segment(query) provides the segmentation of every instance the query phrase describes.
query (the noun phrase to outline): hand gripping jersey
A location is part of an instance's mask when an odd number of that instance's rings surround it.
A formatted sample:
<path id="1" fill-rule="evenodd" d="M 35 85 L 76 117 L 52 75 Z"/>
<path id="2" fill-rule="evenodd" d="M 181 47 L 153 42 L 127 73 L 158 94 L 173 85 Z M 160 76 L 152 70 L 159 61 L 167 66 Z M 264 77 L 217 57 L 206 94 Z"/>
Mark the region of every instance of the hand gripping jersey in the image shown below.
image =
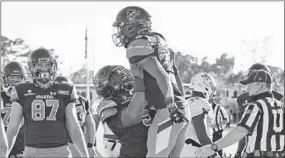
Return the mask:
<path id="1" fill-rule="evenodd" d="M 7 130 L 7 126 L 9 122 L 10 119 L 11 107 L 10 97 L 6 95 L 6 93 L 5 92 L 1 92 L 1 97 L 3 102 L 3 108 L 1 110 L 1 116 L 4 124 L 5 130 Z M 14 146 L 11 151 L 10 155 L 18 154 L 22 154 L 24 150 L 24 135 L 25 131 L 24 120 L 22 120 L 21 125 L 21 127 L 17 136 Z"/>
<path id="2" fill-rule="evenodd" d="M 203 98 L 199 97 L 191 97 L 190 99 L 186 100 L 188 106 L 190 106 L 191 114 L 192 118 L 193 117 L 197 116 L 203 113 L 207 114 L 206 115 L 204 122 L 205 124 L 208 136 L 212 139 L 212 128 L 211 126 L 213 122 L 213 111 L 211 105 L 208 101 Z M 187 130 L 186 134 L 186 138 L 189 138 L 195 141 L 200 144 L 200 142 L 196 134 L 193 123 L 190 123 Z"/>
<path id="3" fill-rule="evenodd" d="M 162 66 L 169 75 L 171 80 L 174 92 L 175 101 L 178 107 L 183 108 L 183 97 L 181 93 L 178 88 L 175 76 L 176 73 L 174 69 L 175 65 L 174 64 L 174 59 L 171 55 L 171 53 L 167 46 L 166 42 L 163 37 L 163 36 L 157 33 L 151 33 L 147 34 L 139 35 L 127 46 L 127 57 L 131 65 L 132 64 L 138 62 L 150 56 L 156 57 Z M 163 93 L 161 92 L 157 82 L 155 78 L 151 76 L 148 72 L 144 70 L 144 81 L 146 88 L 146 100 L 148 101 L 149 105 L 153 105 L 156 109 L 161 109 L 166 107 L 165 99 Z"/>
<path id="4" fill-rule="evenodd" d="M 128 102 L 123 105 L 118 104 L 111 100 L 103 100 L 100 104 L 98 108 L 97 108 L 101 119 L 102 121 L 107 123 L 107 124 L 111 130 L 118 138 L 121 144 L 120 155 L 126 157 L 145 157 L 147 153 L 147 145 L 148 127 L 150 126 L 152 118 L 154 117 L 154 115 L 149 108 L 145 109 L 144 117 L 141 123 L 128 127 L 123 127 L 121 120 L 121 114 L 124 109 L 128 106 L 129 102 Z"/>
<path id="5" fill-rule="evenodd" d="M 69 137 L 69 134 L 66 125 L 66 118 L 65 116 L 66 106 L 70 103 L 75 101 L 75 95 L 73 91 L 73 86 L 67 83 L 54 83 L 48 88 L 44 89 L 39 87 L 35 84 L 31 82 L 26 82 L 16 85 L 12 90 L 11 97 L 11 101 L 16 101 L 22 106 L 24 118 L 26 126 L 25 141 L 25 145 L 30 147 L 39 148 L 48 148 L 49 144 L 58 144 L 67 145 Z"/>

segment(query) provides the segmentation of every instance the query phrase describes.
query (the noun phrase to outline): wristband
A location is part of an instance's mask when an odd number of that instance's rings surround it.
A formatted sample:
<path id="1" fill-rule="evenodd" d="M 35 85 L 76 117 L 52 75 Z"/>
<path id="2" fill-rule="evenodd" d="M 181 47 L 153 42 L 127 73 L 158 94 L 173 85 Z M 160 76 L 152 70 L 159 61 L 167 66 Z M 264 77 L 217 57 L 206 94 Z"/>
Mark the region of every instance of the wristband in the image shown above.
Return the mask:
<path id="1" fill-rule="evenodd" d="M 144 84 L 144 80 L 136 76 L 134 76 L 134 84 L 133 89 L 134 93 L 137 92 L 145 92 L 145 88 L 146 89 Z"/>
<path id="2" fill-rule="evenodd" d="M 94 144 L 90 143 L 88 143 L 87 146 L 89 148 L 93 148 L 94 146 Z"/>

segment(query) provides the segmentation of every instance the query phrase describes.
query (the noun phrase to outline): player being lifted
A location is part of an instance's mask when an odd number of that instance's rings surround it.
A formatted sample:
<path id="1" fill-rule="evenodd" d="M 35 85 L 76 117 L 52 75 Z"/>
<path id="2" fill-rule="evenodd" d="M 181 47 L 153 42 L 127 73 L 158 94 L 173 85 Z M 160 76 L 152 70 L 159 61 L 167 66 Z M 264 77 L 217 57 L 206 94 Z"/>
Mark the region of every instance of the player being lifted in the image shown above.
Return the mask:
<path id="1" fill-rule="evenodd" d="M 70 152 L 68 149 L 69 134 L 80 153 L 84 157 L 89 157 L 84 137 L 77 119 L 75 105 L 75 94 L 73 86 L 67 83 L 63 83 L 61 84 L 53 82 L 53 80 L 57 70 L 57 64 L 53 56 L 49 50 L 44 48 L 39 48 L 32 52 L 29 57 L 28 65 L 30 74 L 33 80 L 17 84 L 16 86 L 12 88 L 11 97 L 12 105 L 10 121 L 8 125 L 7 134 L 9 149 L 14 145 L 16 135 L 17 136 L 22 118 L 24 118 L 26 127 L 25 136 L 25 148 L 23 156 L 26 157 L 70 157 Z"/>
<path id="2" fill-rule="evenodd" d="M 99 95 L 104 98 L 102 102 L 98 106 L 97 110 L 101 118 L 101 122 L 106 122 L 114 134 L 118 137 L 121 144 L 120 154 L 119 157 L 146 157 L 147 151 L 147 142 L 148 128 L 152 120 L 150 115 L 150 111 L 149 107 L 145 104 L 145 89 L 143 81 L 143 75 L 141 71 L 136 69 L 136 68 L 131 70 L 135 77 L 133 78 L 130 71 L 121 66 L 113 66 L 109 65 L 104 67 L 99 70 L 95 77 L 95 88 L 98 94 Z"/>
<path id="3" fill-rule="evenodd" d="M 190 88 L 191 92 L 191 97 L 187 100 L 188 104 L 186 104 L 190 107 L 191 111 L 192 120 L 187 130 L 186 135 L 185 145 L 182 152 L 181 157 L 196 157 L 195 152 L 200 147 L 204 145 L 211 144 L 212 142 L 212 129 L 213 113 L 212 106 L 209 100 L 210 100 L 216 90 L 216 83 L 214 79 L 211 75 L 204 73 L 198 73 L 191 79 Z"/>
<path id="4" fill-rule="evenodd" d="M 1 111 L 1 116 L 4 124 L 5 130 L 7 130 L 7 126 L 10 119 L 11 107 L 11 102 L 10 100 L 12 87 L 16 85 L 18 83 L 23 81 L 25 77 L 24 76 L 24 71 L 22 67 L 19 63 L 15 61 L 11 61 L 4 66 L 3 71 L 2 77 L 3 83 L 2 87 L 3 91 L 1 91 L 1 97 L 3 102 L 3 108 Z M 14 145 L 10 153 L 9 152 L 9 157 L 13 157 L 15 158 L 22 157 L 22 156 L 24 149 L 24 138 L 25 128 L 23 122 L 21 122 L 21 127 L 20 129 Z"/>
<path id="5" fill-rule="evenodd" d="M 183 93 L 178 87 L 176 77 L 178 74 L 175 70 L 174 60 L 171 56 L 171 52 L 168 48 L 164 37 L 160 34 L 151 31 L 151 23 L 150 16 L 147 11 L 140 7 L 134 6 L 130 6 L 123 9 L 119 12 L 113 25 L 118 30 L 113 36 L 113 40 L 116 46 L 124 46 L 126 49 L 126 55 L 130 63 L 139 67 L 143 70 L 144 80 L 146 88 L 146 99 L 149 105 L 153 106 L 157 111 L 155 117 L 151 126 L 150 126 L 148 138 L 148 153 L 147 157 L 152 157 L 156 156 L 161 157 L 167 157 L 170 155 L 176 157 L 180 156 L 181 149 L 184 144 L 184 140 L 186 129 L 186 121 L 189 114 L 185 108 Z M 165 136 L 168 138 L 163 138 L 160 136 Z"/>
<path id="6" fill-rule="evenodd" d="M 95 128 L 95 124 L 92 116 L 90 111 L 89 104 L 88 100 L 82 96 L 78 95 L 76 99 L 75 107 L 76 107 L 77 118 L 81 127 L 82 130 L 84 134 L 84 132 L 85 126 L 86 128 L 87 137 L 86 141 L 88 142 L 87 144 L 89 155 L 95 155 L 95 149 L 94 145 L 95 141 L 95 132 L 96 132 Z M 80 157 L 80 154 L 73 143 L 71 139 L 70 138 L 70 142 L 69 147 L 73 157 Z M 58 75 L 54 80 L 57 82 L 62 83 L 66 82 L 72 84 L 73 86 L 73 84 L 68 78 L 64 76 Z"/>

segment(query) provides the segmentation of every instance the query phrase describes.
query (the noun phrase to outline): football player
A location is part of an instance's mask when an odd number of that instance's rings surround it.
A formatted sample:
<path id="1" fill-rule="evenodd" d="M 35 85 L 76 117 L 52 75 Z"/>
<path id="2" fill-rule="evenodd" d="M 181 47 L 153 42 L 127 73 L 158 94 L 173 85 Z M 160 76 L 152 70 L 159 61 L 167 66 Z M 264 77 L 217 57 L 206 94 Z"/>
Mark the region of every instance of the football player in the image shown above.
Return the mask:
<path id="1" fill-rule="evenodd" d="M 16 85 L 18 83 L 24 81 L 24 71 L 22 67 L 19 63 L 15 61 L 11 61 L 4 66 L 3 71 L 2 77 L 3 83 L 2 87 L 3 91 L 1 91 L 1 96 L 3 103 L 3 108 L 1 111 L 1 115 L 4 124 L 5 130 L 7 130 L 7 126 L 10 119 L 11 107 L 11 102 L 10 100 L 12 87 Z M 22 120 L 20 129 L 14 145 L 10 153 L 9 152 L 9 157 L 13 157 L 15 158 L 22 157 L 24 149 L 24 132 L 25 134 L 24 120 Z"/>
<path id="2" fill-rule="evenodd" d="M 250 101 L 251 103 L 251 97 L 249 96 L 249 92 L 245 92 L 241 94 L 237 97 L 237 103 L 242 113 L 244 112 L 244 110 L 248 104 Z M 247 77 L 248 76 L 253 72 L 259 70 L 263 70 L 269 73 L 271 73 L 271 71 L 269 67 L 263 64 L 259 63 L 254 63 L 249 69 L 248 73 Z M 247 137 L 245 137 L 239 141 L 237 151 L 235 155 L 236 158 L 240 158 L 242 154 L 246 144 L 245 144 Z M 280 93 L 276 91 L 272 91 L 272 93 L 275 99 L 281 101 L 284 96 Z"/>
<path id="3" fill-rule="evenodd" d="M 1 139 L 0 144 L 0 157 L 8 157 L 8 147 L 7 138 L 5 132 L 4 125 L 2 119 L 2 117 L 0 117 L 0 141 Z M 1 111 L 2 107 L 2 105 L 0 108 Z"/>
<path id="4" fill-rule="evenodd" d="M 149 108 L 146 104 L 145 99 L 145 90 L 142 72 L 133 68 L 132 67 L 132 71 L 135 77 L 132 76 L 130 71 L 121 66 L 114 65 L 114 66 L 109 65 L 104 67 L 99 70 L 95 77 L 95 88 L 97 93 L 103 98 L 102 102 L 98 105 L 97 111 L 101 117 L 101 121 L 106 123 L 110 128 L 114 134 L 118 137 L 121 144 L 120 154 L 119 157 L 146 157 L 147 151 L 147 144 L 148 128 L 152 120 L 150 114 Z"/>
<path id="5" fill-rule="evenodd" d="M 117 33 L 113 34 L 113 40 L 116 46 L 124 46 L 126 49 L 126 55 L 131 65 L 136 65 L 142 69 L 146 88 L 146 99 L 149 105 L 152 105 L 157 111 L 155 117 L 151 126 L 150 126 L 148 138 L 148 157 L 167 157 L 170 155 L 177 158 L 180 155 L 182 146 L 184 145 L 184 141 L 187 123 L 186 123 L 189 113 L 187 109 L 185 110 L 183 92 L 178 87 L 176 78 L 178 74 L 175 70 L 174 60 L 171 56 L 171 51 L 168 47 L 164 38 L 161 34 L 157 33 L 151 31 L 151 22 L 149 13 L 143 8 L 135 6 L 130 6 L 123 9 L 119 12 L 113 25 L 117 29 Z"/>
<path id="6" fill-rule="evenodd" d="M 84 134 L 84 127 L 86 127 L 87 139 L 86 141 L 88 142 L 87 145 L 89 153 L 89 155 L 95 155 L 95 150 L 94 146 L 95 140 L 95 124 L 92 116 L 90 111 L 89 104 L 88 100 L 82 96 L 78 95 L 77 96 L 75 106 L 76 108 L 77 118 Z M 71 151 L 73 157 L 80 157 L 80 154 L 73 143 L 71 139 L 70 138 L 70 142 L 69 147 Z M 72 84 L 73 84 L 68 78 L 60 75 L 58 75 L 54 80 L 57 82 L 62 83 L 66 82 Z"/>
<path id="7" fill-rule="evenodd" d="M 41 47 L 35 50 L 30 54 L 28 64 L 29 70 L 32 80 L 17 84 L 16 86 L 12 88 L 11 95 L 12 106 L 10 121 L 8 125 L 7 134 L 9 149 L 14 145 L 15 139 L 18 133 L 21 120 L 24 118 L 26 128 L 25 135 L 25 148 L 23 157 L 70 157 L 71 155 L 68 146 L 69 134 L 80 153 L 84 157 L 89 157 L 87 146 L 76 115 L 75 102 L 75 94 L 73 86 L 67 83 L 55 83 L 53 80 L 57 71 L 57 64 L 51 52 L 47 49 Z"/>
<path id="8" fill-rule="evenodd" d="M 100 117 L 97 111 L 98 106 L 102 99 L 97 99 L 99 100 L 93 103 L 93 108 L 96 110 L 93 110 L 93 117 L 96 123 L 96 131 L 100 123 L 101 122 L 103 127 L 103 140 L 102 144 L 103 146 L 103 150 L 100 150 L 100 155 L 101 153 L 103 157 L 118 157 L 120 153 L 121 144 L 120 143 L 118 138 L 112 131 L 107 124 L 106 121 L 104 122 L 101 121 L 100 122 Z"/>
<path id="9" fill-rule="evenodd" d="M 190 87 L 191 93 L 191 97 L 187 101 L 190 107 L 191 111 L 192 120 L 187 130 L 186 135 L 185 145 L 182 152 L 181 157 L 196 157 L 195 152 L 200 147 L 204 145 L 211 144 L 212 142 L 212 133 L 213 113 L 212 106 L 209 101 L 213 96 L 216 90 L 216 83 L 214 79 L 211 75 L 204 73 L 197 73 L 191 80 Z"/>

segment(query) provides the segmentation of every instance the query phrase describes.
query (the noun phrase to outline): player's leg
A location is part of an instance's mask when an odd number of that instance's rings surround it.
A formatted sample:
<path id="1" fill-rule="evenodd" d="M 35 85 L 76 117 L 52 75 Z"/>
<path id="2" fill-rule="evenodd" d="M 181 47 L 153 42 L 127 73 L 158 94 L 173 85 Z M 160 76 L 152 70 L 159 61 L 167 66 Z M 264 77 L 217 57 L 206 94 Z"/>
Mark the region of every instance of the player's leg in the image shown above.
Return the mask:
<path id="1" fill-rule="evenodd" d="M 184 149 L 185 141 L 185 137 L 187 129 L 187 128 L 189 124 L 185 124 L 185 125 L 181 131 L 180 132 L 178 136 L 174 147 L 171 152 L 169 157 L 171 157 L 175 158 L 180 157 L 183 147 Z"/>
<path id="2" fill-rule="evenodd" d="M 185 125 L 185 123 L 176 124 L 172 124 L 171 120 L 170 119 L 168 109 L 160 109 L 162 110 L 157 110 L 156 114 L 154 118 L 151 126 L 149 127 L 147 144 L 148 150 L 147 157 L 168 157 L 170 154 L 176 143 L 178 136 Z"/>
<path id="3" fill-rule="evenodd" d="M 69 145 L 68 143 L 69 149 L 73 158 L 80 157 L 81 157 L 79 152 L 76 147 L 73 143 L 69 143 Z"/>
<path id="4" fill-rule="evenodd" d="M 175 145 L 170 154 L 170 157 L 175 157 L 173 158 L 180 157 L 183 147 L 184 149 L 185 142 L 186 132 L 189 125 L 189 123 L 186 123 L 182 130 L 180 132 L 177 138 Z M 191 112 L 189 107 L 186 107 L 185 109 L 185 113 L 184 113 L 186 118 L 189 120 L 191 120 Z"/>

